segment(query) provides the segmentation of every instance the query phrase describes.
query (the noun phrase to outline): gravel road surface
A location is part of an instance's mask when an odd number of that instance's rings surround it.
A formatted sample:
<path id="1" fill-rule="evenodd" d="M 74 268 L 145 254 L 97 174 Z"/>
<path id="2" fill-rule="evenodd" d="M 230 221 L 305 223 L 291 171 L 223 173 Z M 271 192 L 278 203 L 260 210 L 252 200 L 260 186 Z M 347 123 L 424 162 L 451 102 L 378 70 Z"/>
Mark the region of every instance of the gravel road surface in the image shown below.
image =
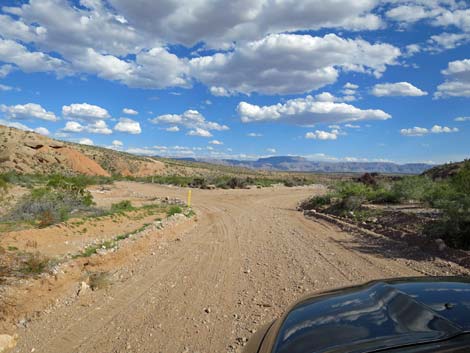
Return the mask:
<path id="1" fill-rule="evenodd" d="M 135 255 L 135 260 L 117 271 L 117 280 L 107 289 L 91 292 L 67 305 L 59 306 L 20 329 L 17 352 L 82 353 L 129 352 L 197 352 L 204 353 L 239 352 L 254 330 L 273 319 L 295 300 L 308 293 L 362 282 L 378 278 L 465 273 L 464 269 L 441 260 L 426 257 L 418 251 L 382 239 L 373 239 L 347 233 L 326 222 L 307 219 L 294 208 L 301 199 L 322 191 L 322 187 L 294 188 L 281 187 L 247 190 L 193 190 L 193 202 L 197 215 L 197 222 L 175 238 L 162 239 L 147 251 Z M 163 195 L 184 197 L 187 190 L 127 182 L 115 184 L 127 192 L 150 196 Z"/>

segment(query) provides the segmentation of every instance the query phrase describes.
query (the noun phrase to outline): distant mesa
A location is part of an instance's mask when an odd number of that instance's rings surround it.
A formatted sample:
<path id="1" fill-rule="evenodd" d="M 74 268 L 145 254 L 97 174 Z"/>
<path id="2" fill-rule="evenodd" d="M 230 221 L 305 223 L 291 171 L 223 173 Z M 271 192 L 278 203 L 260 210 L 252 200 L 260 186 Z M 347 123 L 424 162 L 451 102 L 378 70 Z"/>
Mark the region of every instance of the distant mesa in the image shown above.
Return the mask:
<path id="1" fill-rule="evenodd" d="M 197 161 L 230 166 L 235 166 L 256 169 L 260 169 L 276 171 L 318 172 L 319 173 L 361 173 L 372 172 L 396 174 L 420 174 L 435 166 L 430 164 L 420 163 L 398 164 L 390 162 L 340 162 L 312 161 L 300 156 L 276 156 L 262 158 L 252 161 L 228 159 L 219 160 L 209 159 L 199 159 L 191 158 L 192 161 Z"/>

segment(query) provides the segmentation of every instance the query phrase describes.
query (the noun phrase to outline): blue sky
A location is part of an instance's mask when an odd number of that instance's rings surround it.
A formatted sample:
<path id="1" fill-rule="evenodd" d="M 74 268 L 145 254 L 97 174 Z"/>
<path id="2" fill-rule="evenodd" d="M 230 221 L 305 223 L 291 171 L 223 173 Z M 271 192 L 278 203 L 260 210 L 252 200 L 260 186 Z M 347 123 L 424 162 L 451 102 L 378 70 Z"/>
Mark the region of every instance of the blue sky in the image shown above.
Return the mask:
<path id="1" fill-rule="evenodd" d="M 271 155 L 301 155 L 313 160 L 342 161 L 446 162 L 469 158 L 470 147 L 470 2 L 449 0 L 280 0 L 198 1 L 110 0 L 35 0 L 23 1 L 3 0 L 0 14 L 0 124 L 33 130 L 54 138 L 103 146 L 134 153 L 165 156 L 250 159 Z"/>

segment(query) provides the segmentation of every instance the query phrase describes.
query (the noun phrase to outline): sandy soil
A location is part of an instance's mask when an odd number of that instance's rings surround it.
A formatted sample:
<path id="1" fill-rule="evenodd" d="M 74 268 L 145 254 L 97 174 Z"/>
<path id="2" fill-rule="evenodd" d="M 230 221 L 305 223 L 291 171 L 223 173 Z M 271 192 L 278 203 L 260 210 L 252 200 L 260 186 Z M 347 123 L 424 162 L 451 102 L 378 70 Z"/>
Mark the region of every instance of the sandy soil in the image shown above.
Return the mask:
<path id="1" fill-rule="evenodd" d="M 300 199 L 322 191 L 322 187 L 298 188 L 278 188 L 247 190 L 219 190 L 211 191 L 193 190 L 193 204 L 199 220 L 176 235 L 161 236 L 160 240 L 134 250 L 133 259 L 115 271 L 116 281 L 107 289 L 88 293 L 76 300 L 62 302 L 18 329 L 19 339 L 15 352 L 81 352 L 86 353 L 101 352 L 211 352 L 215 353 L 241 351 L 243 343 L 257 327 L 275 318 L 294 300 L 307 293 L 384 277 L 460 274 L 468 274 L 467 270 L 447 261 L 425 256 L 419 251 L 386 239 L 373 239 L 344 232 L 337 227 L 326 222 L 307 219 L 294 209 Z M 123 192 L 184 198 L 187 190 L 146 184 L 122 182 L 115 185 Z"/>

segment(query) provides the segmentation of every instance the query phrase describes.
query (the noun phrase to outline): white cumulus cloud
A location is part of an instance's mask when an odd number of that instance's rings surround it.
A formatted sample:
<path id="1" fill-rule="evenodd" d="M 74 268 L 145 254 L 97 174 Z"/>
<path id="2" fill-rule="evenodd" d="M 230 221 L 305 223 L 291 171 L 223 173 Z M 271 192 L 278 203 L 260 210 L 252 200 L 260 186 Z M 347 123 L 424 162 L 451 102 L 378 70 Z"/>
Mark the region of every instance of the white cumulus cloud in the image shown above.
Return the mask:
<path id="1" fill-rule="evenodd" d="M 212 140 L 208 143 L 214 145 L 223 145 L 223 142 L 222 142 L 218 140 Z"/>
<path id="2" fill-rule="evenodd" d="M 108 127 L 106 122 L 103 120 L 97 120 L 85 125 L 83 125 L 78 122 L 74 121 L 68 121 L 65 126 L 62 130 L 64 132 L 77 133 L 82 132 L 86 132 L 96 134 L 103 134 L 107 135 L 112 134 L 112 130 Z"/>
<path id="3" fill-rule="evenodd" d="M 438 125 L 434 125 L 432 128 L 428 129 L 429 128 L 417 127 L 409 128 L 400 130 L 400 134 L 404 136 L 422 136 L 430 134 L 452 133 L 458 132 L 459 130 L 458 128 L 454 128 L 443 126 Z"/>
<path id="4" fill-rule="evenodd" d="M 112 134 L 112 130 L 109 128 L 104 120 L 98 120 L 91 123 L 86 126 L 86 131 L 90 133 L 99 134 L 103 134 L 107 135 Z"/>
<path id="5" fill-rule="evenodd" d="M 135 110 L 130 108 L 124 108 L 122 112 L 125 114 L 130 115 L 138 115 L 138 111 Z"/>
<path id="6" fill-rule="evenodd" d="M 335 82 L 339 75 L 339 71 L 351 71 L 372 74 L 378 77 L 386 70 L 387 65 L 396 65 L 396 60 L 401 54 L 399 49 L 389 44 L 380 43 L 373 44 L 361 39 L 346 39 L 333 34 L 328 34 L 323 37 L 316 37 L 308 35 L 286 34 L 272 34 L 260 40 L 241 44 L 233 51 L 195 58 L 190 60 L 191 75 L 212 88 L 210 92 L 220 95 L 227 95 L 234 92 L 248 94 L 255 92 L 266 94 L 289 94 L 309 92 Z"/>
<path id="7" fill-rule="evenodd" d="M 141 131 L 140 123 L 137 121 L 127 118 L 120 118 L 118 123 L 114 126 L 114 130 L 121 132 L 132 134 L 140 134 L 142 130 Z"/>
<path id="8" fill-rule="evenodd" d="M 113 140 L 110 147 L 113 149 L 118 150 L 123 149 L 121 148 L 125 145 L 124 144 L 122 141 L 118 140 Z"/>
<path id="9" fill-rule="evenodd" d="M 39 134 L 47 136 L 50 135 L 50 131 L 47 128 L 43 127 L 38 127 L 34 129 L 35 132 Z"/>
<path id="10" fill-rule="evenodd" d="M 32 129 L 25 125 L 21 123 L 14 121 L 0 119 L 0 125 L 1 125 L 18 129 L 26 131 L 32 131 Z"/>
<path id="11" fill-rule="evenodd" d="M 87 145 L 92 145 L 90 146 L 94 145 L 93 139 L 92 141 L 90 138 L 81 138 L 77 140 L 77 143 Z"/>
<path id="12" fill-rule="evenodd" d="M 412 127 L 414 128 L 410 128 L 402 129 L 400 130 L 400 134 L 406 136 L 422 136 L 429 133 L 429 131 L 427 128 L 417 127 Z"/>
<path id="13" fill-rule="evenodd" d="M 20 105 L 22 104 L 9 106 L 2 104 L 0 106 L 0 112 L 3 112 L 5 117 L 11 119 L 39 119 L 49 121 L 57 121 L 58 119 L 56 115 L 52 112 L 47 110 L 40 105 L 35 103 L 26 103 L 28 104 Z"/>
<path id="14" fill-rule="evenodd" d="M 80 123 L 73 121 L 68 121 L 65 126 L 62 130 L 62 131 L 67 132 L 78 133 L 84 131 L 85 127 L 80 124 Z"/>
<path id="15" fill-rule="evenodd" d="M 428 94 L 428 93 L 416 87 L 410 83 L 406 82 L 397 82 L 395 83 L 383 83 L 375 85 L 372 90 L 372 94 L 379 97 L 388 96 L 424 96 Z"/>
<path id="16" fill-rule="evenodd" d="M 279 121 L 301 125 L 313 125 L 317 123 L 337 123 L 367 120 L 386 120 L 392 117 L 382 110 L 374 109 L 361 109 L 349 104 L 326 101 L 319 101 L 310 95 L 306 97 L 289 100 L 282 104 L 280 103 L 269 106 L 259 106 L 244 102 L 239 103 L 237 110 L 242 122 L 269 121 Z"/>
<path id="17" fill-rule="evenodd" d="M 319 130 L 314 131 L 316 132 L 308 132 L 305 134 L 305 138 L 308 139 L 328 140 L 336 140 L 338 136 L 339 135 L 335 132 L 330 132 Z"/>
<path id="18" fill-rule="evenodd" d="M 207 137 L 211 137 L 213 136 L 209 131 L 202 128 L 196 127 L 188 132 L 187 135 L 192 136 Z"/>
<path id="19" fill-rule="evenodd" d="M 197 132 L 202 130 L 209 131 L 215 130 L 216 131 L 222 131 L 230 129 L 228 126 L 207 120 L 199 111 L 195 110 L 187 110 L 181 114 L 166 114 L 158 116 L 149 120 L 155 124 L 160 124 L 171 125 L 167 131 L 180 131 L 176 130 L 175 127 L 182 126 L 193 131 L 190 135 L 196 135 Z"/>
<path id="20" fill-rule="evenodd" d="M 233 94 L 223 87 L 217 86 L 211 86 L 210 89 L 211 94 L 215 96 L 227 97 Z"/>
<path id="21" fill-rule="evenodd" d="M 437 98 L 442 97 L 470 97 L 470 59 L 466 59 L 462 60 L 458 60 L 449 62 L 447 69 L 443 70 L 442 72 L 448 79 L 437 87 L 437 90 L 434 96 Z"/>
<path id="22" fill-rule="evenodd" d="M 383 24 L 380 18 L 371 12 L 379 4 L 379 0 L 290 0 L 276 1 L 254 0 L 242 0 L 229 2 L 219 0 L 215 1 L 205 0 L 196 1 L 190 0 L 169 0 L 162 2 L 150 0 L 129 1 L 125 0 L 111 0 L 110 2 L 129 22 L 133 27 L 154 37 L 190 46 L 203 41 L 210 47 L 228 47 L 231 43 L 246 40 L 255 40 L 268 33 L 327 28 L 340 28 L 352 30 L 368 30 L 380 28 Z"/>
<path id="23" fill-rule="evenodd" d="M 62 108 L 62 115 L 67 118 L 81 120 L 86 121 L 90 121 L 106 119 L 110 117 L 110 115 L 107 110 L 99 106 L 86 103 L 77 103 L 69 105 L 64 105 Z"/>
<path id="24" fill-rule="evenodd" d="M 26 72 L 55 72 L 60 76 L 71 73 L 67 63 L 60 59 L 48 55 L 42 52 L 34 52 L 30 51 L 23 45 L 16 42 L 17 41 L 2 39 L 0 37 L 0 61 L 7 63 L 14 64 L 22 70 Z"/>

